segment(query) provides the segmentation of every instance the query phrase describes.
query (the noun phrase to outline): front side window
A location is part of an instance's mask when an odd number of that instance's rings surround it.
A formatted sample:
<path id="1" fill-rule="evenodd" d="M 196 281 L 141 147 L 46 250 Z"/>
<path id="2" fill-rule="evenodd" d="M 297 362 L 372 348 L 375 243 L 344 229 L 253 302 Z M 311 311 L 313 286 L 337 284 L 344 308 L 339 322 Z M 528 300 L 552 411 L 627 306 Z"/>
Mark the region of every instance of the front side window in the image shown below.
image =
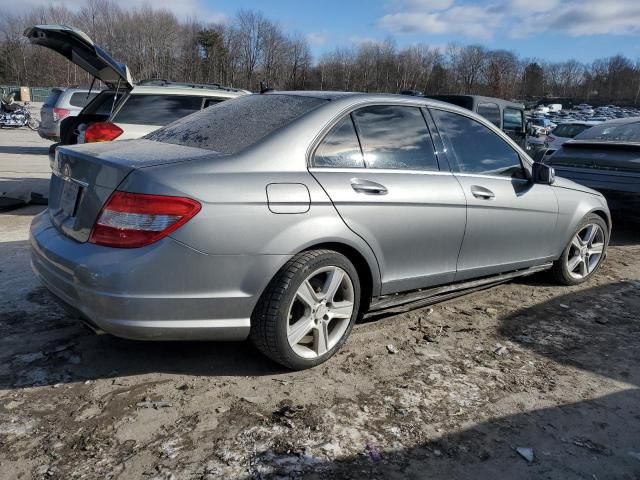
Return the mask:
<path id="1" fill-rule="evenodd" d="M 477 109 L 477 113 L 485 118 L 495 125 L 499 128 L 501 127 L 500 122 L 500 110 L 497 104 L 493 103 L 479 103 Z"/>
<path id="2" fill-rule="evenodd" d="M 194 96 L 164 95 L 151 95 L 133 94 L 127 100 L 119 111 L 115 115 L 114 121 L 118 123 L 129 124 L 155 125 L 162 126 L 184 117 L 201 109 L 202 101 L 202 97 Z"/>
<path id="3" fill-rule="evenodd" d="M 504 117 L 503 128 L 506 130 L 522 132 L 524 127 L 524 120 L 523 111 L 511 108 L 505 108 L 504 113 Z"/>
<path id="4" fill-rule="evenodd" d="M 412 107 L 385 105 L 379 105 L 362 108 L 352 113 L 357 128 L 367 168 L 388 169 L 439 170 L 430 133 L 420 109 L 416 107 Z"/>
<path id="5" fill-rule="evenodd" d="M 445 111 L 435 109 L 431 111 L 438 129 L 445 144 L 448 157 L 453 163 L 453 171 L 461 173 L 467 173 L 504 176 L 520 178 L 525 177 L 518 153 L 504 140 L 478 121 L 465 116 Z"/>
<path id="6" fill-rule="evenodd" d="M 351 168 L 364 167 L 363 157 L 351 116 L 347 115 L 334 127 L 320 144 L 317 149 L 313 158 L 312 165 L 316 167 Z"/>

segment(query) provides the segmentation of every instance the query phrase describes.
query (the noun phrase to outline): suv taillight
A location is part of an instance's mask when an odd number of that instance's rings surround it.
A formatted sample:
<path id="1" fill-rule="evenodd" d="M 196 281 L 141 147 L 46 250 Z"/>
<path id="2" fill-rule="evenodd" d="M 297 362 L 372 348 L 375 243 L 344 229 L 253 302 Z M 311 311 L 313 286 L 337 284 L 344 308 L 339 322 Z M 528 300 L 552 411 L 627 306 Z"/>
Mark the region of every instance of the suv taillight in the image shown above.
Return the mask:
<path id="1" fill-rule="evenodd" d="M 70 110 L 62 108 L 54 107 L 53 110 L 53 117 L 55 122 L 61 121 L 61 120 L 65 118 L 70 114 Z"/>
<path id="2" fill-rule="evenodd" d="M 200 211 L 202 205 L 194 200 L 183 197 L 144 194 L 115 191 L 102 209 L 90 235 L 89 242 L 105 246 L 123 248 L 133 248 L 148 245 L 166 236 L 183 225 Z"/>
<path id="3" fill-rule="evenodd" d="M 97 122 L 89 125 L 85 131 L 85 143 L 101 142 L 113 140 L 121 135 L 123 131 L 120 127 L 110 122 Z"/>

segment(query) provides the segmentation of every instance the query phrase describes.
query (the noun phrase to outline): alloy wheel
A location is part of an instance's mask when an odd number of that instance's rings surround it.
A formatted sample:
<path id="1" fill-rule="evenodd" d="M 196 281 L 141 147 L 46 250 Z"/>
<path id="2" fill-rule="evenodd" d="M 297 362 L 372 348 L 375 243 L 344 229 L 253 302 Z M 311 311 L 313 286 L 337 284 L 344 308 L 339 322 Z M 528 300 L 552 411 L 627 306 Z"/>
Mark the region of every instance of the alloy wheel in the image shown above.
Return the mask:
<path id="1" fill-rule="evenodd" d="M 583 279 L 593 272 L 600 262 L 602 258 L 604 250 L 605 234 L 601 227 L 596 224 L 587 224 L 573 237 L 566 261 L 567 270 L 570 276 L 576 279 Z"/>
<path id="2" fill-rule="evenodd" d="M 287 336 L 289 344 L 295 353 L 304 358 L 316 358 L 323 355 L 332 349 L 340 340 L 348 329 L 354 309 L 354 291 L 353 282 L 345 270 L 336 266 L 328 266 L 317 269 L 302 282 L 295 294 L 288 311 Z"/>

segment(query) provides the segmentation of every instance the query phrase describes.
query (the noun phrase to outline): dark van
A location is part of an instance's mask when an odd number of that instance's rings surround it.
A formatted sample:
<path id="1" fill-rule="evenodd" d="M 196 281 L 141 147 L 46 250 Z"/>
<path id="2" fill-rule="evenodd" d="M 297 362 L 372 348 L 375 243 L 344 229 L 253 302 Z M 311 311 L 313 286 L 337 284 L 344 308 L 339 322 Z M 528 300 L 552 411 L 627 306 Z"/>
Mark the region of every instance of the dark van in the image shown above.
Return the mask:
<path id="1" fill-rule="evenodd" d="M 454 104 L 472 111 L 484 117 L 506 133 L 510 137 L 524 149 L 526 150 L 526 131 L 525 110 L 524 105 L 497 98 L 472 95 L 428 95 L 425 97 Z"/>

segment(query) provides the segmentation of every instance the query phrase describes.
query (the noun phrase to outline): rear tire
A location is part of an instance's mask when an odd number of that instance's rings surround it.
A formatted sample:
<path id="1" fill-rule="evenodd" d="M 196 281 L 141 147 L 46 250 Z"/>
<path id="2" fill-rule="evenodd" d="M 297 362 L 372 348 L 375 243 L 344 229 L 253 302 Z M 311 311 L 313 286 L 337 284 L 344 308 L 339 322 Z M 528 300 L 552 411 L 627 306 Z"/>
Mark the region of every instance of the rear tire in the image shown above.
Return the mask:
<path id="1" fill-rule="evenodd" d="M 330 250 L 311 250 L 297 254 L 285 264 L 271 281 L 258 303 L 252 316 L 250 338 L 254 345 L 264 354 L 281 365 L 294 370 L 307 369 L 323 363 L 336 353 L 348 338 L 359 311 L 361 290 L 358 274 L 352 263 L 340 253 Z"/>
<path id="2" fill-rule="evenodd" d="M 600 267 L 605 257 L 609 239 L 609 232 L 607 224 L 598 214 L 588 214 L 581 222 L 573 234 L 559 259 L 555 261 L 551 271 L 553 277 L 559 284 L 570 286 L 582 283 L 589 279 Z"/>

